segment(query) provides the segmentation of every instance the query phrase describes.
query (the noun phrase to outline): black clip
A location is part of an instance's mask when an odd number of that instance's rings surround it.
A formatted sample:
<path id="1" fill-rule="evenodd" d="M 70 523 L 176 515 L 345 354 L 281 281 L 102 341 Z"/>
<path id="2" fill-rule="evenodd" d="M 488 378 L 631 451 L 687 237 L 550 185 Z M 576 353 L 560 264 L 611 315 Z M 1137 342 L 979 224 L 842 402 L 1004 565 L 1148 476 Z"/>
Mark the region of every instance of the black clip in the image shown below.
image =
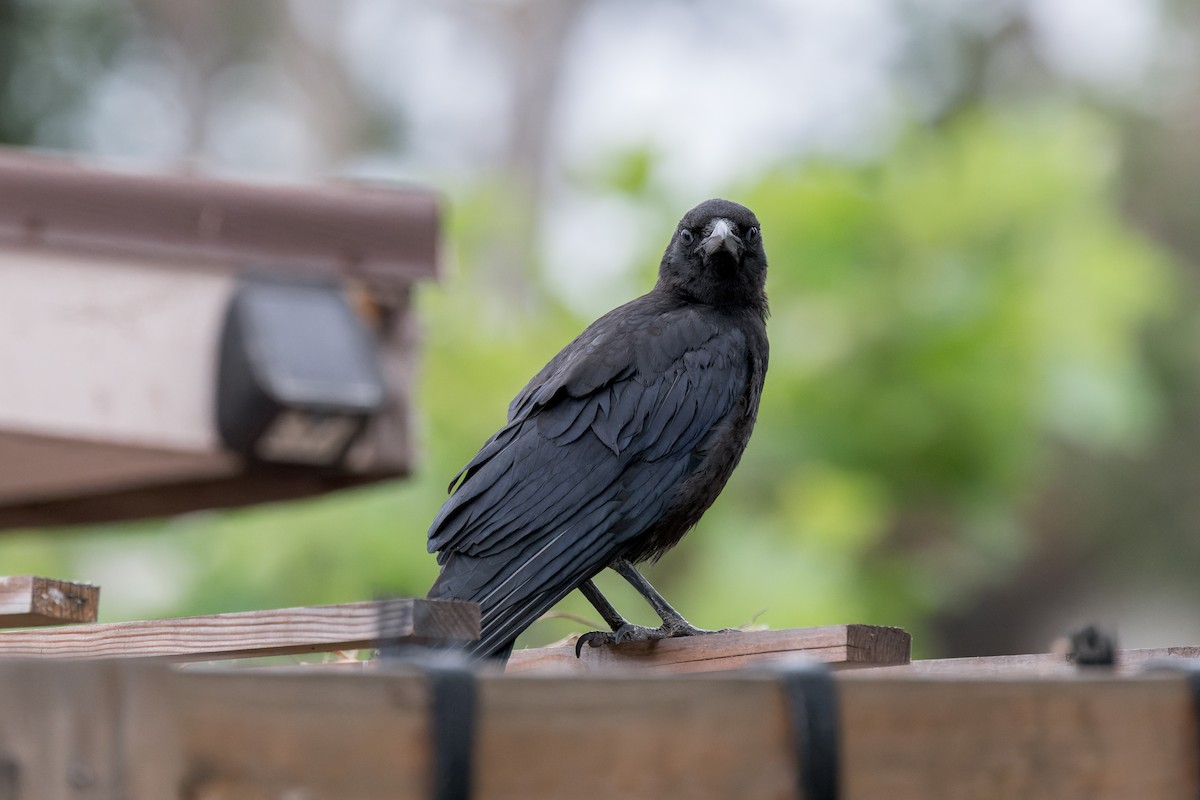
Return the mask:
<path id="1" fill-rule="evenodd" d="M 1118 649 L 1115 636 L 1092 623 L 1070 633 L 1067 639 L 1067 658 L 1080 669 L 1111 669 L 1117 666 Z"/>
<path id="2" fill-rule="evenodd" d="M 427 664 L 421 665 L 430 684 L 433 733 L 434 773 L 432 797 L 436 800 L 467 800 L 471 795 L 472 762 L 476 712 L 476 689 L 474 672 L 465 662 L 454 664 Z"/>
<path id="3" fill-rule="evenodd" d="M 780 669 L 780 681 L 783 688 L 790 715 L 797 766 L 797 781 L 800 794 L 806 800 L 836 800 L 839 794 L 839 764 L 840 756 L 839 711 L 835 681 L 828 666 L 820 662 L 798 661 Z"/>

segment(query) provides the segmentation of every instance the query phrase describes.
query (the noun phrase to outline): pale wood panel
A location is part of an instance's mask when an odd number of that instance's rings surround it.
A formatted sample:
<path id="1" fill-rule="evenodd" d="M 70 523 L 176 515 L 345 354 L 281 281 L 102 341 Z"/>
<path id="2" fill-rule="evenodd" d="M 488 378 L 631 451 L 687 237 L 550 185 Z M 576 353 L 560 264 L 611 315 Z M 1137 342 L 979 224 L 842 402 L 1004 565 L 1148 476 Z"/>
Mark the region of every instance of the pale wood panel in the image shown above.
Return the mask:
<path id="1" fill-rule="evenodd" d="M 234 285 L 231 265 L 229 274 L 180 266 L 167 270 L 148 262 L 108 260 L 43 251 L 0 249 L 0 339 L 8 343 L 0 353 L 0 427 L 20 432 L 177 450 L 208 451 L 219 447 L 213 412 L 216 357 L 220 325 Z"/>

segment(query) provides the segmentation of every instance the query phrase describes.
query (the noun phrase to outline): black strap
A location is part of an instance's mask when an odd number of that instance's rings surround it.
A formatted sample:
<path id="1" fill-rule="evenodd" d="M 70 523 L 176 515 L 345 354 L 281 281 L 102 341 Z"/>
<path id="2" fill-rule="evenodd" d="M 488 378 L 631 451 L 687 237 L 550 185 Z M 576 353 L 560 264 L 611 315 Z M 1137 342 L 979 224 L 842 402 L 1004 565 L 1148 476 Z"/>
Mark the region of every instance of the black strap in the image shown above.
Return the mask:
<path id="1" fill-rule="evenodd" d="M 1111 669 L 1116 666 L 1118 650 L 1116 639 L 1114 635 L 1093 624 L 1089 624 L 1070 633 L 1068 637 L 1068 659 L 1080 669 Z"/>
<path id="2" fill-rule="evenodd" d="M 780 678 L 790 714 L 797 768 L 797 779 L 800 796 L 806 800 L 836 800 L 839 792 L 839 718 L 836 686 L 830 669 L 820 662 L 797 662 L 782 668 Z"/>
<path id="3" fill-rule="evenodd" d="M 403 641 L 403 636 L 396 633 L 405 631 L 408 609 L 384 601 L 379 604 L 378 643 L 382 662 L 387 666 L 416 668 L 427 678 L 430 698 L 432 770 L 431 783 L 433 800 L 469 800 L 471 793 L 477 690 L 473 662 L 460 650 L 423 646 Z"/>
<path id="4" fill-rule="evenodd" d="M 460 663 L 455 665 L 424 665 L 424 669 L 430 685 L 434 764 L 432 797 L 436 800 L 467 800 L 471 795 L 472 759 L 475 727 L 476 695 L 475 675 L 468 665 Z"/>

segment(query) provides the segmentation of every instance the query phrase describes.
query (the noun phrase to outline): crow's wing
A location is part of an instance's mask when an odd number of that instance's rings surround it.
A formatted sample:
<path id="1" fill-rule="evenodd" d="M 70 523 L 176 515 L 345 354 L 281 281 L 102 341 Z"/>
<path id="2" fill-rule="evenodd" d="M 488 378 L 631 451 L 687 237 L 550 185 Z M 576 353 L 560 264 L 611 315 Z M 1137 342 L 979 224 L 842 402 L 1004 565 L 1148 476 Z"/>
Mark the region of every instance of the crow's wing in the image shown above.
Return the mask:
<path id="1" fill-rule="evenodd" d="M 444 568 L 430 595 L 475 600 L 483 607 L 483 636 L 475 649 L 485 653 L 507 644 L 540 614 L 605 566 L 630 542 L 660 520 L 680 485 L 702 459 L 706 439 L 729 419 L 749 381 L 745 338 L 739 329 L 719 325 L 695 308 L 684 308 L 665 314 L 604 316 L 559 353 L 512 402 L 509 421 L 460 473 L 461 482 L 430 526 L 429 544 Z"/>

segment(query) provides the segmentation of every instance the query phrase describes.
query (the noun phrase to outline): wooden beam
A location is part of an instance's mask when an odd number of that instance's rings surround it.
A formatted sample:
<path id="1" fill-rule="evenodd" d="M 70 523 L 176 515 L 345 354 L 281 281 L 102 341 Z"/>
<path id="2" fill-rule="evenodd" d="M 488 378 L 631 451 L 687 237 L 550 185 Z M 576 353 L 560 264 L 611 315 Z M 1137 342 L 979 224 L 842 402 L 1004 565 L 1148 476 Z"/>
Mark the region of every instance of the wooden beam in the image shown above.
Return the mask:
<path id="1" fill-rule="evenodd" d="M 379 646 L 383 637 L 389 642 L 429 644 L 471 641 L 479 636 L 479 612 L 477 604 L 449 600 L 401 599 L 334 605 L 232 613 L 205 616 L 70 626 L 47 630 L 0 631 L 0 657 L 77 658 L 123 657 L 164 657 L 176 660 L 208 660 L 321 652 Z"/>
<path id="2" fill-rule="evenodd" d="M 867 666 L 866 670 L 873 673 L 957 676 L 1012 677 L 1067 675 L 1081 671 L 1065 653 L 1047 653 L 919 660 L 907 664 L 891 666 Z M 1163 648 L 1131 649 L 1117 651 L 1115 669 L 1118 674 L 1136 674 L 1155 662 L 1173 659 L 1200 659 L 1200 646 L 1175 646 Z"/>
<path id="3" fill-rule="evenodd" d="M 409 468 L 387 465 L 359 473 L 324 471 L 294 465 L 244 464 L 233 455 L 216 453 L 205 455 L 166 454 L 168 458 L 159 459 L 154 452 L 136 448 L 77 441 L 44 439 L 46 459 L 40 459 L 33 480 L 41 480 L 59 466 L 63 490 L 59 495 L 29 499 L 4 498 L 4 481 L 0 480 L 0 529 L 60 526 L 173 515 L 199 509 L 222 508 L 302 498 L 407 475 Z M 110 454 L 110 479 L 84 475 L 101 453 Z M 5 447 L 15 438 L 0 432 L 0 464 L 8 463 L 13 451 Z M 80 492 L 78 487 L 103 480 L 106 485 L 96 492 Z M 81 478 L 74 491 L 67 481 L 72 474 Z M 130 468 L 142 470 L 139 477 L 131 476 Z M 177 483 L 166 480 L 177 476 Z M 69 460 L 73 467 L 63 466 Z"/>
<path id="4" fill-rule="evenodd" d="M 425 798 L 431 796 L 429 683 L 413 672 L 341 673 L 309 670 L 181 672 L 153 664 L 21 662 L 0 663 L 0 767 L 16 776 L 23 797 L 71 798 L 84 787 L 98 797 L 284 797 Z M 1188 682 L 1180 676 L 1029 678 L 998 681 L 844 673 L 838 677 L 842 799 L 936 800 L 970 797 L 1023 798 L 1030 800 L 1183 800 L 1197 795 L 1197 732 Z M 474 796 L 491 800 L 536 797 L 653 799 L 658 797 L 776 799 L 797 797 L 795 753 L 783 693 L 774 677 L 763 673 L 688 677 L 480 676 L 473 766 Z"/>
<path id="5" fill-rule="evenodd" d="M 724 671 L 783 660 L 803 655 L 843 668 L 907 664 L 910 658 L 911 636 L 900 628 L 853 624 L 810 628 L 758 631 L 741 631 L 644 643 L 633 643 L 596 648 L 584 647 L 577 659 L 573 644 L 514 651 L 505 670 L 509 673 L 563 671 L 576 673 L 626 669 L 654 672 L 682 673 Z"/>
<path id="6" fill-rule="evenodd" d="M 168 268 L 179 262 L 224 270 L 229 266 L 289 264 L 309 274 L 325 274 L 365 281 L 374 289 L 402 289 L 414 280 L 437 276 L 440 235 L 440 198 L 434 193 L 394 184 L 356 184 L 345 180 L 312 185 L 252 184 L 178 172 L 157 174 L 109 171 L 79 160 L 0 148 L 0 247 L 76 252 L 122 260 L 153 260 Z"/>
<path id="7" fill-rule="evenodd" d="M 100 587 L 90 584 L 70 582 L 29 575 L 0 577 L 0 628 L 26 627 L 94 622 L 97 617 Z"/>

